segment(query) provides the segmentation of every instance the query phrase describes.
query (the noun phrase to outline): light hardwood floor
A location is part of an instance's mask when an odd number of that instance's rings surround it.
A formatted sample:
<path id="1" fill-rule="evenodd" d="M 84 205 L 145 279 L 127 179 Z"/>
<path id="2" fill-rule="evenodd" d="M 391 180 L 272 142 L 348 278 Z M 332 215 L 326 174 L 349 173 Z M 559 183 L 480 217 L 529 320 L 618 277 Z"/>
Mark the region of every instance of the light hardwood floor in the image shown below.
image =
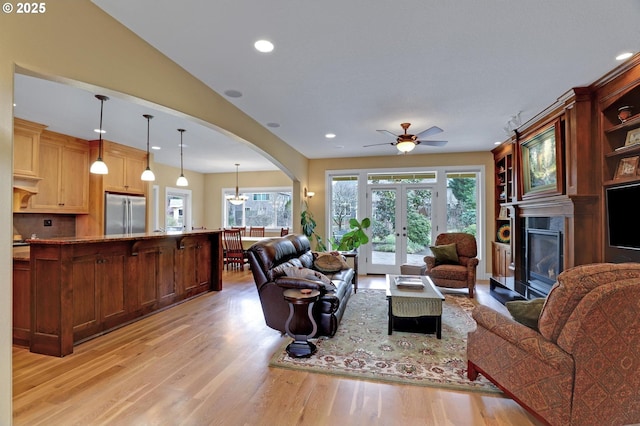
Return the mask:
<path id="1" fill-rule="evenodd" d="M 63 358 L 38 355 L 18 346 L 13 349 L 13 405 L 15 425 L 342 425 L 539 425 L 537 421 L 510 399 L 502 396 L 449 391 L 434 388 L 377 383 L 268 367 L 269 358 L 283 341 L 281 335 L 265 325 L 258 297 L 250 272 L 246 271 L 224 271 L 222 291 L 207 294 L 75 347 L 73 354 Z M 384 288 L 384 276 L 362 276 L 359 288 Z M 480 283 L 477 295 L 479 302 L 503 309 L 488 293 L 488 285 Z"/>

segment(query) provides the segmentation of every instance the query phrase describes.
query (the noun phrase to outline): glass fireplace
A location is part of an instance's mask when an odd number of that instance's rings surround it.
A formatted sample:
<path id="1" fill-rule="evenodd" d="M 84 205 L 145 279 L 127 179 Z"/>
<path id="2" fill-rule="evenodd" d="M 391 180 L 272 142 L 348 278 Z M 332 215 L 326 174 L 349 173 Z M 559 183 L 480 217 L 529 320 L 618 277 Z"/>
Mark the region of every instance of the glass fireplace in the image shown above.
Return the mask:
<path id="1" fill-rule="evenodd" d="M 555 282 L 558 274 L 563 271 L 562 231 L 558 229 L 551 229 L 550 222 L 547 222 L 548 225 L 539 228 L 540 222 L 531 221 L 534 223 L 528 223 L 525 232 L 525 275 L 529 292 L 531 297 L 542 297 L 546 296 Z"/>

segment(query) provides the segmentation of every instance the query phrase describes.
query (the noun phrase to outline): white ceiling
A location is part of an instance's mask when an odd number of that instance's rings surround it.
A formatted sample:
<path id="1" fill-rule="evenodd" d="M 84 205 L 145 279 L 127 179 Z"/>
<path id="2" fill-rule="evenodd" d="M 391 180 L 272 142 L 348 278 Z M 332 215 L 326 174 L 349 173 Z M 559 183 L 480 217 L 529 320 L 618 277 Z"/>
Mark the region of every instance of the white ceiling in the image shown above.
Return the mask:
<path id="1" fill-rule="evenodd" d="M 234 89 L 244 96 L 227 99 L 261 124 L 279 123 L 269 130 L 309 158 L 395 155 L 396 149 L 390 145 L 362 148 L 368 144 L 394 142 L 376 129 L 401 133 L 400 122 L 412 122 L 411 134 L 435 125 L 445 130 L 431 139 L 449 140 L 444 148 L 419 145 L 414 153 L 487 151 L 506 138 L 505 125 L 518 112 L 523 123 L 544 109 L 570 88 L 590 84 L 619 64 L 614 56 L 626 51 L 637 52 L 640 38 L 640 0 L 542 0 L 530 1 L 468 0 L 446 1 L 424 0 L 327 0 L 314 2 L 301 0 L 187 0 L 179 2 L 166 0 L 93 0 L 98 6 L 219 93 Z M 241 163 L 240 170 L 272 170 L 277 168 L 252 150 L 206 127 L 113 95 L 105 105 L 106 138 L 145 148 L 146 130 L 145 112 L 157 116 L 151 122 L 151 142 L 164 148 L 155 154 L 156 161 L 179 167 L 178 127 L 185 127 L 185 168 L 202 172 L 235 171 L 234 163 Z M 29 77 L 17 76 L 15 115 L 50 125 L 53 130 L 92 140 L 99 113 L 99 103 L 92 93 Z M 275 51 L 265 55 L 254 50 L 253 42 L 264 37 L 275 43 Z M 336 139 L 324 139 L 327 132 L 336 133 Z"/>

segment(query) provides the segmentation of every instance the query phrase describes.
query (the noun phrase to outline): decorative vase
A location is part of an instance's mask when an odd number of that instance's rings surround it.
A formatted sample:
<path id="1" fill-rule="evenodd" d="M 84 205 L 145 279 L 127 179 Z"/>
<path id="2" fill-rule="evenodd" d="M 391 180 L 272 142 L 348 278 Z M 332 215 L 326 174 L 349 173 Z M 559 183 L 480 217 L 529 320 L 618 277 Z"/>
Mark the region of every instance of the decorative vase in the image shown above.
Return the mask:
<path id="1" fill-rule="evenodd" d="M 633 107 L 631 106 L 623 106 L 618 109 L 618 118 L 622 121 L 620 122 L 624 122 L 630 118 L 632 114 L 632 111 Z"/>

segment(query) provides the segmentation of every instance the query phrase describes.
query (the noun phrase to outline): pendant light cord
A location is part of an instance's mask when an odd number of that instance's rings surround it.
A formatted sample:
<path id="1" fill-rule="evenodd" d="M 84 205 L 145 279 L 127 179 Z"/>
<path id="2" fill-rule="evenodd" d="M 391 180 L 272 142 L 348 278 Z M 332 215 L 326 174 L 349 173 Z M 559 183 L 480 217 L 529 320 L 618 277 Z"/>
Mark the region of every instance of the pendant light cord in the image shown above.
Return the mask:
<path id="1" fill-rule="evenodd" d="M 147 119 L 147 169 L 151 168 L 150 167 L 150 135 L 149 137 L 150 131 L 150 121 L 153 117 L 154 116 L 148 114 L 144 114 L 143 117 Z"/>
<path id="2" fill-rule="evenodd" d="M 98 160 L 102 160 L 103 151 L 103 147 L 102 136 L 103 130 L 102 126 L 103 122 L 103 109 L 104 101 L 108 99 L 106 96 L 100 95 L 96 95 L 97 98 L 100 99 L 101 103 L 100 117 L 99 128 L 99 151 Z"/>
<path id="3" fill-rule="evenodd" d="M 178 129 L 178 130 L 180 133 L 180 146 L 181 164 L 181 176 L 183 176 L 183 134 L 185 131 L 185 129 Z"/>

